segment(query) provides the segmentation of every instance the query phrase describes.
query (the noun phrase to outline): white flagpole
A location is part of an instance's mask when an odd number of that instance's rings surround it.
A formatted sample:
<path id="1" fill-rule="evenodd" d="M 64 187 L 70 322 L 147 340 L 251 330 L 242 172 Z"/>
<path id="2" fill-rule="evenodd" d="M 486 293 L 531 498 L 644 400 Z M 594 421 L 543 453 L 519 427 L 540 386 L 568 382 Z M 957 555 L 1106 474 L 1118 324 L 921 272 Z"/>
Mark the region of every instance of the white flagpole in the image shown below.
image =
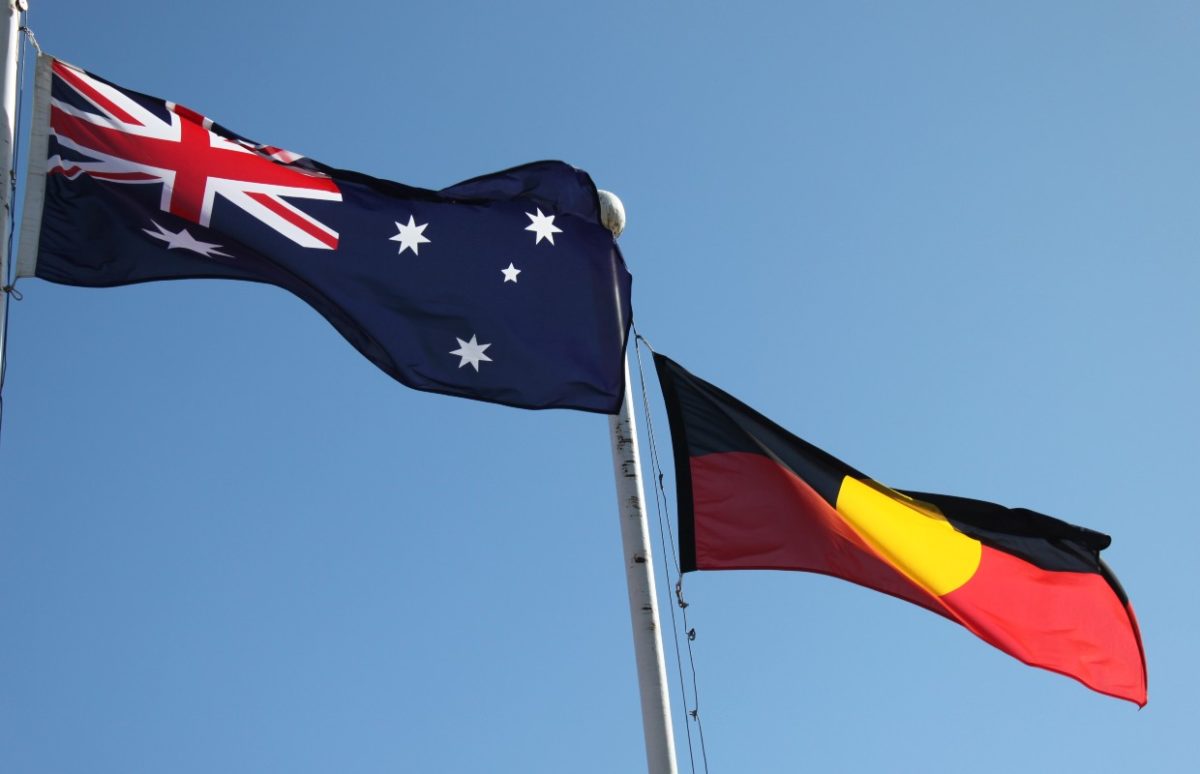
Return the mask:
<path id="1" fill-rule="evenodd" d="M 649 774 L 677 774 L 677 766 L 651 548 L 632 399 L 629 367 L 627 358 L 624 365 L 624 399 L 619 414 L 608 417 L 630 609 L 643 718 L 643 725 Z M 602 218 L 616 238 L 624 228 L 625 220 L 624 208 L 616 195 L 599 190 Z"/>
<path id="2" fill-rule="evenodd" d="M 4 26 L 0 33 L 0 59 L 3 69 L 0 85 L 0 173 L 0 263 L 0 287 L 9 283 L 9 241 L 12 227 L 15 180 L 14 157 L 18 59 L 20 47 L 20 16 L 27 7 L 26 0 L 5 0 L 4 17 L 0 22 Z M 0 289 L 0 375 L 4 368 L 6 330 L 9 293 Z"/>

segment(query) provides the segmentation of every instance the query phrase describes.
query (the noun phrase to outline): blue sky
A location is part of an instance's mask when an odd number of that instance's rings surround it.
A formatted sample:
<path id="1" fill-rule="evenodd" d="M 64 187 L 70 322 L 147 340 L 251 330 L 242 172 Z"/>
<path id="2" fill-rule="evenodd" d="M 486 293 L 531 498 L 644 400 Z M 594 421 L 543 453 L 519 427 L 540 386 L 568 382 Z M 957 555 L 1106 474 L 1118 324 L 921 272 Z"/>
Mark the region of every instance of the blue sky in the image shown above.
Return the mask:
<path id="1" fill-rule="evenodd" d="M 630 218 L 621 245 L 634 277 L 635 321 L 658 350 L 888 485 L 1023 505 L 1113 535 L 1107 554 L 1140 615 L 1150 670 L 1150 702 L 1144 711 L 1019 663 L 928 612 L 829 578 L 792 573 L 690 574 L 685 580 L 711 771 L 1185 771 L 1195 766 L 1198 621 L 1194 486 L 1199 458 L 1198 257 L 1200 12 L 1190 3 L 685 3 L 358 3 L 309 8 L 290 3 L 35 3 L 30 21 L 44 50 L 120 84 L 192 106 L 241 134 L 340 166 L 431 188 L 528 161 L 561 157 L 622 196 Z M 598 415 L 517 410 L 409 391 L 375 369 L 303 303 L 274 288 L 205 280 L 90 291 L 25 280 L 11 314 L 0 461 L 0 770 L 16 772 L 607 772 L 640 770 L 644 759 L 606 424 Z M 670 461 L 657 385 L 647 373 L 652 427 Z M 670 665 L 682 770 L 689 770 L 674 661 Z"/>

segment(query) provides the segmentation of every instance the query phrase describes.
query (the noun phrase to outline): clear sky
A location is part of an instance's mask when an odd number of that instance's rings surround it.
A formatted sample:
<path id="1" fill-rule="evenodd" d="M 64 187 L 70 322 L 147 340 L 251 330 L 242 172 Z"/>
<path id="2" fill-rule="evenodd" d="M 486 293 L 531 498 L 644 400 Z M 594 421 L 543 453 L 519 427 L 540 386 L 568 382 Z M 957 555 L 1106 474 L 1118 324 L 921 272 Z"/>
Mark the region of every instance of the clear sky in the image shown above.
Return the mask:
<path id="1" fill-rule="evenodd" d="M 1032 508 L 1113 535 L 1106 559 L 1124 583 L 1142 623 L 1151 681 L 1146 710 L 1018 662 L 926 611 L 840 581 L 796 573 L 689 574 L 685 582 L 711 772 L 876 771 L 1185 771 L 1197 766 L 1200 626 L 1197 507 L 1200 245 L 1200 9 L 1188 2 L 796 3 L 166 3 L 33 0 L 32 25 L 44 50 L 120 84 L 194 107 L 239 133 L 340 166 L 431 188 L 528 161 L 561 157 L 623 197 L 630 223 L 620 242 L 634 277 L 635 321 L 656 348 L 877 480 L 902 488 L 951 493 Z M 645 766 L 606 422 L 594 414 L 524 411 L 411 391 L 380 373 L 302 302 L 272 287 L 207 280 L 90 291 L 25 279 L 11 314 L 0 475 L 0 771 L 22 774 L 402 772 L 632 772 Z M 666 420 L 650 373 L 651 419 L 669 469 Z M 689 768 L 674 660 L 669 664 L 682 770 Z"/>

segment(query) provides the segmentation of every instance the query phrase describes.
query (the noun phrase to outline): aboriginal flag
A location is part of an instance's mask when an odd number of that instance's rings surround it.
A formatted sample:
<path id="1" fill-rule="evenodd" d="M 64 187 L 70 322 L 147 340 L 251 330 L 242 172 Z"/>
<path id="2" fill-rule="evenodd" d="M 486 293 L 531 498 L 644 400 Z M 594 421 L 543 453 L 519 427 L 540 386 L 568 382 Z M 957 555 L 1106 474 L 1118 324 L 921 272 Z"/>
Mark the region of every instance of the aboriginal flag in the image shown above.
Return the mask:
<path id="1" fill-rule="evenodd" d="M 1064 674 L 1099 692 L 1145 705 L 1147 696 L 1146 670 L 1137 622 L 1126 595 L 1098 554 L 1111 543 L 1106 535 L 1028 510 L 959 497 L 889 489 L 794 435 L 721 390 L 693 376 L 669 358 L 654 355 L 671 426 L 679 503 L 682 570 L 765 569 L 809 571 L 834 576 L 904 599 L 957 622 L 987 642 L 1027 664 Z"/>

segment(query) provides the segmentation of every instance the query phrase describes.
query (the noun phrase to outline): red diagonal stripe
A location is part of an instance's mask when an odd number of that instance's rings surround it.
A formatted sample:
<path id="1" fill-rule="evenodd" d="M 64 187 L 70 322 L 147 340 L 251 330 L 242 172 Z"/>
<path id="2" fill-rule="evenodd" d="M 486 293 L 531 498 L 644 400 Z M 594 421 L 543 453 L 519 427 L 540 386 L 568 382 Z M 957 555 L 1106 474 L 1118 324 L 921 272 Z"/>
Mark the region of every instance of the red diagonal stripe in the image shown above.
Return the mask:
<path id="1" fill-rule="evenodd" d="M 247 192 L 248 196 L 271 211 L 316 239 L 330 249 L 336 249 L 338 244 L 338 238 L 325 231 L 309 220 L 298 215 L 292 210 L 282 205 L 273 195 L 257 192 Z"/>
<path id="2" fill-rule="evenodd" d="M 91 84 L 72 69 L 55 60 L 53 64 L 53 71 L 100 108 L 106 111 L 119 121 L 139 126 L 144 125 L 95 89 Z"/>

